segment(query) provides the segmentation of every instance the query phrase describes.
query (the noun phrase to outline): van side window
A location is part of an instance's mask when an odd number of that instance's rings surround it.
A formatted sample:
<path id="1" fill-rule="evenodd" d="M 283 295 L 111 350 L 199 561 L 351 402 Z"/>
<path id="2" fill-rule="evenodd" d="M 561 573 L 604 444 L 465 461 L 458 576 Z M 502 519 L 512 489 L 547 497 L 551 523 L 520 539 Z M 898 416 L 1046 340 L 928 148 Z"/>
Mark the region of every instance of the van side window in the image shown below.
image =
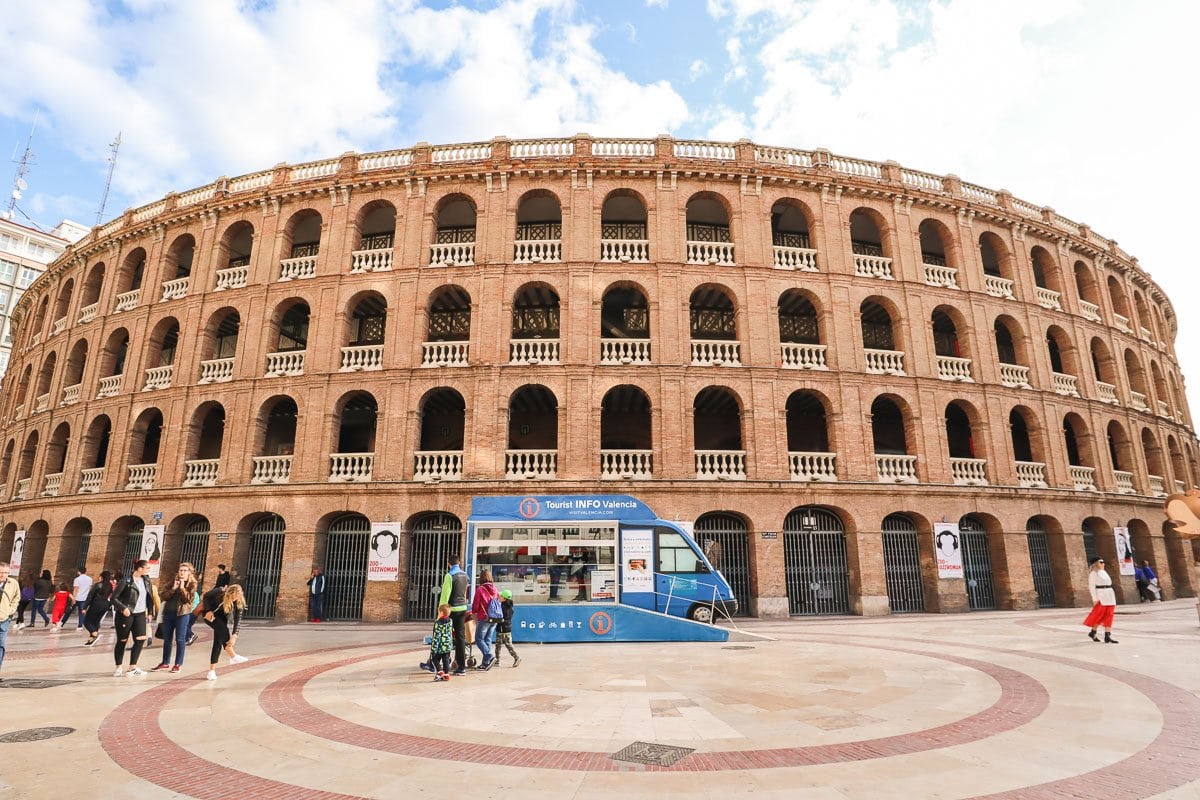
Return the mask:
<path id="1" fill-rule="evenodd" d="M 699 571 L 699 557 L 682 535 L 674 531 L 660 528 L 657 531 L 658 558 L 657 571 L 661 573 L 694 573 Z"/>

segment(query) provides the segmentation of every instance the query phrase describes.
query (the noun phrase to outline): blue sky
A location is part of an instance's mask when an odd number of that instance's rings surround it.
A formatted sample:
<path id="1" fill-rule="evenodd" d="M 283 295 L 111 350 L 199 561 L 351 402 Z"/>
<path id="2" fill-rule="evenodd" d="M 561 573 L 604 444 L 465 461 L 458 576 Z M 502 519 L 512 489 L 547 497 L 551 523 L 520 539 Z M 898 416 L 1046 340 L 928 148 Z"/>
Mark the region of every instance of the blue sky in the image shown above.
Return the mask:
<path id="1" fill-rule="evenodd" d="M 1191 256 L 1179 253 L 1195 214 L 1200 161 L 1193 156 L 1200 115 L 1192 99 L 1200 70 L 1193 34 L 1200 12 L 1194 2 L 1121 3 L 1114 0 L 911 1 L 863 0 L 500 0 L 479 3 L 402 0 L 277 0 L 270 2 L 143 0 L 10 0 L 0 21 L 0 154 L 22 148 L 35 114 L 42 115 L 32 145 L 37 156 L 19 209 L 45 228 L 66 217 L 92 225 L 103 186 L 108 144 L 120 129 L 124 139 L 105 218 L 175 191 L 287 162 L 433 142 L 573 134 L 749 138 L 762 142 L 896 161 L 913 168 L 951 174 L 1046 205 L 1121 242 L 1169 292 L 1184 319 L 1180 352 L 1200 352 L 1200 331 L 1183 310 L 1200 287 Z M 0 185 L 10 186 L 13 165 L 0 163 Z"/>

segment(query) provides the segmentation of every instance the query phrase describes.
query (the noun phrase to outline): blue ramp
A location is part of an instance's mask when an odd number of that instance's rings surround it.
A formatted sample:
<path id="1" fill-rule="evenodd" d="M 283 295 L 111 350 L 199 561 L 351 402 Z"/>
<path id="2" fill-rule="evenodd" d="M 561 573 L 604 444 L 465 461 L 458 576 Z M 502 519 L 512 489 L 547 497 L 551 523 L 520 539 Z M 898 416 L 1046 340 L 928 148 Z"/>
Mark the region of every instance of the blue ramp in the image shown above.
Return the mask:
<path id="1" fill-rule="evenodd" d="M 566 604 L 560 605 L 516 605 L 512 626 L 513 642 L 599 642 L 603 641 L 636 642 L 688 641 L 724 642 L 729 640 L 729 631 L 716 626 L 633 607 L 616 604 Z"/>

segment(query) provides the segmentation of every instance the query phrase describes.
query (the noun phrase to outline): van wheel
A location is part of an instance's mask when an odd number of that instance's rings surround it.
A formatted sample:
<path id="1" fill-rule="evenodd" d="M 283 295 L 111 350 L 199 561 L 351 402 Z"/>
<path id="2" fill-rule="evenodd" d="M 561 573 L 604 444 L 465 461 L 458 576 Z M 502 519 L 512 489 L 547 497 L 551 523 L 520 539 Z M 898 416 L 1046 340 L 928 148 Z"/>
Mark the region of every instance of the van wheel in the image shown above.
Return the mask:
<path id="1" fill-rule="evenodd" d="M 711 606 L 697 604 L 692 606 L 688 613 L 689 618 L 700 623 L 709 624 L 713 623 L 713 611 Z"/>

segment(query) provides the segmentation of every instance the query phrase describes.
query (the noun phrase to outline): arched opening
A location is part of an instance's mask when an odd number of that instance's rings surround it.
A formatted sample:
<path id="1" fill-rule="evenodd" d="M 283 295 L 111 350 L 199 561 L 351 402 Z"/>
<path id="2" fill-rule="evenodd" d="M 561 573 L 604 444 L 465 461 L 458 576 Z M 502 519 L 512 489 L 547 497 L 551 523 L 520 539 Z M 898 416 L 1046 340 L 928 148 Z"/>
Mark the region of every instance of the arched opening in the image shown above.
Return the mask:
<path id="1" fill-rule="evenodd" d="M 1151 374 L 1154 386 L 1156 406 L 1154 412 L 1163 417 L 1171 417 L 1170 398 L 1166 382 L 1157 361 L 1151 360 L 1150 364 L 1151 368 Z"/>
<path id="2" fill-rule="evenodd" d="M 240 552 L 236 552 L 234 561 L 244 563 L 244 568 L 237 570 L 245 577 L 243 586 L 247 604 L 246 617 L 253 619 L 271 619 L 275 617 L 286 534 L 286 525 L 283 518 L 272 513 L 250 515 L 239 527 L 239 531 L 249 529 L 248 546 L 239 547 Z"/>
<path id="3" fill-rule="evenodd" d="M 558 403 L 554 393 L 544 386 L 534 384 L 520 387 L 510 396 L 508 408 L 508 447 L 506 455 L 506 479 L 535 478 L 552 478 L 556 476 L 557 462 Z"/>
<path id="4" fill-rule="evenodd" d="M 742 479 L 746 478 L 745 465 L 745 455 L 741 425 L 741 406 L 735 395 L 724 387 L 706 387 L 696 395 L 693 405 L 693 437 L 697 477 L 711 479 Z"/>
<path id="5" fill-rule="evenodd" d="M 526 263 L 558 262 L 562 260 L 562 214 L 559 199 L 549 192 L 537 190 L 523 195 L 518 205 L 514 243 L 514 263 Z"/>
<path id="6" fill-rule="evenodd" d="M 420 403 L 420 430 L 419 449 L 415 456 L 414 479 L 419 480 L 461 479 L 465 434 L 466 408 L 464 399 L 458 391 L 448 388 L 440 388 L 427 393 Z"/>
<path id="7" fill-rule="evenodd" d="M 106 393 L 106 386 L 103 378 L 122 376 L 128 352 L 129 338 L 128 332 L 123 328 L 119 328 L 109 335 L 104 348 L 101 352 L 99 370 L 101 377 L 99 397 L 109 396 L 109 394 L 116 394 L 120 386 L 120 382 L 116 383 L 114 390 Z"/>
<path id="8" fill-rule="evenodd" d="M 904 375 L 903 351 L 897 346 L 894 320 L 888 309 L 882 303 L 867 299 L 860 305 L 860 324 L 867 372 L 879 374 Z"/>
<path id="9" fill-rule="evenodd" d="M 789 289 L 780 296 L 778 303 L 779 332 L 781 345 L 781 362 L 783 366 L 805 369 L 827 369 L 826 358 L 826 347 L 821 344 L 820 329 L 817 310 L 809 295 L 801 290 Z"/>
<path id="10" fill-rule="evenodd" d="M 285 259 L 314 259 L 319 253 L 323 220 L 320 213 L 313 209 L 303 209 L 291 215 L 284 228 L 284 251 L 287 255 Z"/>
<path id="11" fill-rule="evenodd" d="M 1026 525 L 1026 539 L 1029 552 L 1033 582 L 1039 608 L 1055 607 L 1060 604 L 1058 600 L 1060 590 L 1064 593 L 1062 605 L 1070 605 L 1070 592 L 1069 565 L 1061 528 L 1057 521 L 1051 517 L 1040 515 L 1028 518 Z"/>
<path id="12" fill-rule="evenodd" d="M 781 268 L 799 269 L 806 271 L 817 271 L 817 254 L 812 244 L 810 219 L 811 211 L 803 204 L 793 199 L 786 199 L 775 202 L 771 211 L 771 226 L 774 266 Z"/>
<path id="13" fill-rule="evenodd" d="M 1069 341 L 1064 331 L 1056 326 L 1051 326 L 1046 332 L 1046 346 L 1052 370 L 1052 382 L 1054 391 L 1059 395 L 1080 397 L 1077 386 L 1077 371 L 1074 361 L 1074 354 Z"/>
<path id="14" fill-rule="evenodd" d="M 58 332 L 66 327 L 67 321 L 67 317 L 74 292 L 74 288 L 75 284 L 73 279 L 67 279 L 64 283 L 59 291 L 55 307 L 55 312 L 53 317 L 54 323 L 54 332 Z"/>
<path id="15" fill-rule="evenodd" d="M 1135 493 L 1133 469 L 1134 461 L 1129 438 L 1121 424 L 1115 420 L 1110 421 L 1106 429 L 1106 441 L 1114 472 L 1114 480 L 1118 493 L 1131 494 Z"/>
<path id="16" fill-rule="evenodd" d="M 1162 449 L 1157 439 L 1149 428 L 1143 427 L 1141 433 L 1141 445 L 1148 472 L 1149 489 L 1148 494 L 1160 497 L 1166 495 L 1165 479 L 1166 473 Z"/>
<path id="17" fill-rule="evenodd" d="M 92 530 L 92 523 L 87 518 L 77 517 L 68 521 L 63 530 L 58 559 L 55 569 L 57 574 L 74 575 L 77 570 L 86 568 L 87 557 Z"/>
<path id="18" fill-rule="evenodd" d="M 729 213 L 723 198 L 714 194 L 703 192 L 690 197 L 686 206 L 685 220 L 686 262 L 692 264 L 709 264 L 731 266 L 735 263 L 733 239 L 731 233 Z"/>
<path id="19" fill-rule="evenodd" d="M 387 304 L 383 296 L 375 292 L 366 292 L 352 298 L 349 304 L 344 335 L 346 344 L 342 349 L 340 371 L 345 372 L 382 369 L 384 343 L 387 319 Z"/>
<path id="20" fill-rule="evenodd" d="M 133 425 L 127 459 L 128 471 L 128 479 L 125 489 L 146 489 L 152 487 L 156 477 L 163 426 L 163 414 L 156 408 L 148 408 L 141 412 Z"/>
<path id="21" fill-rule="evenodd" d="M 920 224 L 918 230 L 922 261 L 925 266 L 939 268 L 933 270 L 925 269 L 925 283 L 956 288 L 957 259 L 954 250 L 954 237 L 942 222 L 931 219 L 925 219 Z"/>
<path id="22" fill-rule="evenodd" d="M 1176 439 L 1173 435 L 1168 435 L 1167 439 L 1169 456 L 1171 464 L 1173 484 L 1172 489 L 1175 493 L 1184 493 L 1190 482 L 1183 455 Z"/>
<path id="23" fill-rule="evenodd" d="M 79 322 L 83 323 L 88 322 L 95 318 L 97 307 L 102 289 L 106 270 L 104 262 L 98 262 L 90 268 L 82 285 Z"/>
<path id="24" fill-rule="evenodd" d="M 180 332 L 180 326 L 175 318 L 169 317 L 160 321 L 151 332 L 148 351 L 144 390 L 167 388 L 172 384 L 173 370 Z"/>
<path id="25" fill-rule="evenodd" d="M 100 489 L 107 461 L 112 430 L 111 421 L 107 415 L 99 415 L 90 422 L 82 443 L 81 460 L 82 469 L 78 493 L 97 493 Z"/>
<path id="26" fill-rule="evenodd" d="M 890 258 L 885 249 L 882 231 L 882 218 L 875 212 L 860 208 L 852 212 L 850 216 L 850 234 L 853 254 L 863 256 L 882 258 Z"/>
<path id="27" fill-rule="evenodd" d="M 648 300 L 637 286 L 618 284 L 608 288 L 604 294 L 601 306 L 601 364 L 651 364 L 650 330 Z"/>
<path id="28" fill-rule="evenodd" d="M 48 295 L 42 297 L 37 309 L 30 331 L 30 335 L 27 341 L 27 346 L 32 346 L 38 342 L 45 329 L 45 322 L 48 315 L 50 299 Z"/>
<path id="29" fill-rule="evenodd" d="M 393 249 L 397 214 L 395 207 L 387 201 L 377 200 L 367 204 L 360 210 L 357 220 L 357 224 L 360 235 L 357 252 L 389 250 Z"/>
<path id="30" fill-rule="evenodd" d="M 788 397 L 785 407 L 790 478 L 794 480 L 815 481 L 833 481 L 837 480 L 836 467 L 836 453 L 831 450 L 826 407 L 821 397 L 815 393 L 801 390 L 794 392 Z"/>
<path id="31" fill-rule="evenodd" d="M 256 484 L 283 483 L 289 481 L 298 423 L 298 407 L 290 396 L 277 396 L 265 402 L 258 413 L 256 423 L 256 453 L 252 460 L 253 468 L 251 483 Z"/>
<path id="32" fill-rule="evenodd" d="M 200 377 L 197 383 L 202 384 L 231 381 L 233 377 L 234 361 L 236 355 L 240 329 L 240 315 L 236 309 L 226 308 L 218 311 L 211 317 L 206 329 L 204 344 L 204 357 L 200 365 Z"/>
<path id="33" fill-rule="evenodd" d="M 213 486 L 216 482 L 219 463 L 222 452 L 225 427 L 225 410 L 220 403 L 210 402 L 200 405 L 193 414 L 187 433 L 187 459 L 185 463 L 185 475 L 184 486 Z"/>
<path id="34" fill-rule="evenodd" d="M 1156 341 L 1152 329 L 1153 322 L 1147 304 L 1141 292 L 1135 291 L 1134 294 L 1135 308 L 1137 315 L 1138 332 L 1142 339 L 1148 342 Z"/>
<path id="35" fill-rule="evenodd" d="M 123 260 L 121 269 L 118 274 L 117 287 L 117 305 L 115 310 L 122 310 L 126 307 L 132 307 L 136 302 L 136 296 L 128 306 L 123 306 L 121 295 L 140 290 L 143 282 L 147 257 L 146 252 L 143 248 L 139 247 L 131 251 Z"/>
<path id="36" fill-rule="evenodd" d="M 70 426 L 66 421 L 56 427 L 48 442 L 46 461 L 44 469 L 45 479 L 43 495 L 48 496 L 57 496 L 60 490 L 71 438 L 71 431 Z"/>
<path id="37" fill-rule="evenodd" d="M 195 239 L 191 234 L 183 234 L 175 239 L 168 249 L 165 264 L 164 275 L 168 276 L 164 283 L 170 283 L 171 281 L 190 277 L 194 261 L 196 244 Z"/>
<path id="38" fill-rule="evenodd" d="M 631 385 L 619 385 L 607 391 L 601 402 L 601 477 L 608 479 L 651 478 L 653 471 L 652 446 L 652 412 L 650 400 L 641 388 Z"/>
<path id="39" fill-rule="evenodd" d="M 1140 360 L 1131 349 L 1127 348 L 1124 353 L 1125 366 L 1129 381 L 1131 406 L 1137 410 L 1144 411 L 1149 410 L 1147 393 L 1148 389 L 1145 374 Z"/>
<path id="40" fill-rule="evenodd" d="M 979 253 L 985 279 L 985 289 L 989 295 L 1014 299 L 1013 286 L 1012 255 L 1002 239 L 994 233 L 989 231 L 981 234 L 978 241 Z"/>
<path id="41" fill-rule="evenodd" d="M 265 377 L 294 376 L 303 374 L 310 322 L 310 307 L 306 301 L 291 298 L 278 305 L 272 319 L 276 330 L 274 351 L 268 355 Z"/>
<path id="42" fill-rule="evenodd" d="M 964 349 L 959 339 L 957 328 L 953 320 L 943 307 L 938 307 L 932 312 L 931 321 L 936 355 L 944 357 L 959 358 L 964 356 Z"/>
<path id="43" fill-rule="evenodd" d="M 339 400 L 335 409 L 335 425 L 336 437 L 334 451 L 331 455 L 330 481 L 369 482 L 372 478 L 378 416 L 378 405 L 371 393 L 359 391 L 346 394 Z"/>
<path id="44" fill-rule="evenodd" d="M 1094 321 L 1100 322 L 1099 311 L 1099 287 L 1094 275 L 1084 262 L 1078 260 L 1074 262 L 1073 269 L 1077 292 L 1083 304 L 1082 310 L 1085 317 Z"/>
<path id="45" fill-rule="evenodd" d="M 435 620 L 441 584 L 450 556 L 462 553 L 462 523 L 456 516 L 443 512 L 425 512 L 416 515 L 409 521 L 407 583 L 409 590 L 407 600 L 403 606 L 405 620 Z"/>
<path id="46" fill-rule="evenodd" d="M 739 514 L 724 512 L 706 512 L 698 517 L 693 527 L 694 537 L 712 566 L 721 572 L 728 582 L 738 603 L 737 616 L 746 616 L 750 614 L 751 582 L 752 577 L 749 565 L 749 543 L 750 533 L 746 520 Z"/>
<path id="47" fill-rule="evenodd" d="M 953 482 L 957 485 L 984 485 L 988 483 L 986 475 L 986 459 L 981 457 L 983 452 L 978 452 L 970 417 L 976 413 L 964 401 L 953 401 L 946 406 L 944 417 Z"/>
<path id="48" fill-rule="evenodd" d="M 50 402 L 51 385 L 57 365 L 57 352 L 51 352 L 44 361 L 38 377 L 35 393 L 34 411 L 46 410 L 49 406 Z"/>
<path id="49" fill-rule="evenodd" d="M 1095 490 L 1094 475 L 1095 458 L 1091 450 L 1091 443 L 1085 423 L 1078 414 L 1070 413 L 1064 417 L 1063 426 L 1064 443 L 1067 453 L 1070 476 L 1075 489 L 1080 490 Z"/>
<path id="50" fill-rule="evenodd" d="M 605 198 L 601 212 L 601 240 L 600 261 L 644 263 L 649 261 L 647 214 L 645 205 L 641 197 L 627 190 L 616 190 Z"/>
<path id="51" fill-rule="evenodd" d="M 28 364 L 22 374 L 21 380 L 19 381 L 16 399 L 18 407 L 28 405 L 30 401 L 29 394 L 32 378 L 33 364 Z M 14 411 L 14 418 L 21 417 L 21 412 L 19 409 Z"/>
<path id="52" fill-rule="evenodd" d="M 2 460 L 0 460 L 0 486 L 7 488 L 8 483 L 11 473 L 15 450 L 15 441 L 10 439 L 5 448 Z"/>
<path id="53" fill-rule="evenodd" d="M 25 499 L 33 496 L 32 477 L 33 466 L 36 460 L 40 442 L 40 433 L 35 429 L 29 433 L 18 456 L 17 489 L 14 499 Z"/>
<path id="54" fill-rule="evenodd" d="M 785 573 L 790 615 L 797 616 L 849 614 L 849 574 L 845 530 L 841 518 L 832 510 L 818 506 L 802 506 L 794 509 L 786 516 L 783 528 Z"/>
<path id="55" fill-rule="evenodd" d="M 1044 247 L 1034 246 L 1031 250 L 1031 263 L 1036 287 L 1041 289 L 1050 291 L 1056 294 L 1061 293 L 1061 283 L 1059 279 L 1058 266 L 1050 254 Z M 1043 296 L 1039 295 L 1039 302 L 1043 301 Z M 1057 295 L 1054 300 L 1057 302 Z"/>
<path id="56" fill-rule="evenodd" d="M 560 305 L 558 293 L 551 287 L 541 283 L 529 283 L 519 288 L 514 296 L 512 310 L 510 353 L 510 364 L 531 364 L 548 363 L 559 363 Z"/>
<path id="57" fill-rule="evenodd" d="M 1110 275 L 1107 281 L 1108 294 L 1115 313 L 1120 318 L 1116 320 L 1117 327 L 1131 333 L 1130 322 L 1130 311 L 1125 291 L 1116 277 Z"/>
<path id="58" fill-rule="evenodd" d="M 888 595 L 889 609 L 892 613 L 922 612 L 926 609 L 924 584 L 921 563 L 920 541 L 917 524 L 909 514 L 891 513 L 881 523 L 881 533 L 886 587 Z"/>
<path id="59" fill-rule="evenodd" d="M 883 482 L 917 483 L 916 457 L 908 454 L 907 417 L 895 400 L 888 396 L 879 396 L 873 402 L 871 408 L 871 420 L 873 445 L 878 481 Z"/>
<path id="60" fill-rule="evenodd" d="M 66 361 L 64 370 L 63 381 L 64 386 L 62 404 L 74 403 L 79 399 L 82 380 L 86 366 L 89 345 L 87 339 L 80 339 L 72 347 Z"/>
<path id="61" fill-rule="evenodd" d="M 465 366 L 469 364 L 469 342 L 471 330 L 471 297 L 461 286 L 449 285 L 438 288 L 432 293 L 427 311 L 427 328 L 422 353 L 422 366 Z"/>
<path id="62" fill-rule="evenodd" d="M 252 224 L 243 220 L 234 223 L 227 228 L 222 238 L 220 246 L 223 259 L 225 263 L 225 269 L 234 269 L 248 267 L 252 253 L 254 237 L 254 228 Z M 244 274 L 240 284 L 244 285 L 245 279 Z M 222 286 L 219 280 L 218 287 Z"/>
<path id="63" fill-rule="evenodd" d="M 134 561 L 140 558 L 142 547 L 142 540 L 145 526 L 143 518 L 136 516 L 123 516 L 114 521 L 110 527 L 107 539 L 107 545 L 103 565 L 111 572 L 119 571 L 122 576 L 131 576 Z"/>
<path id="64" fill-rule="evenodd" d="M 1016 406 L 1009 413 L 1009 428 L 1019 485 L 1045 489 L 1048 485 L 1045 474 L 1045 458 L 1042 438 L 1036 416 L 1031 410 L 1023 406 Z"/>
<path id="65" fill-rule="evenodd" d="M 1094 337 L 1090 344 L 1090 353 L 1093 372 L 1098 383 L 1099 399 L 1112 404 L 1119 404 L 1115 392 L 1118 379 L 1115 363 L 1107 346 L 1100 338 Z"/>
<path id="66" fill-rule="evenodd" d="M 475 264 L 475 250 L 477 219 L 476 207 L 470 198 L 460 194 L 454 194 L 442 199 L 438 206 L 433 244 L 431 248 L 431 265 L 453 265 L 468 266 Z"/>
<path id="67" fill-rule="evenodd" d="M 993 573 L 988 530 L 985 520 L 980 515 L 968 514 L 959 519 L 959 541 L 963 570 L 963 576 L 970 610 L 990 610 L 997 608 L 995 578 Z"/>
<path id="68" fill-rule="evenodd" d="M 737 342 L 737 329 L 735 307 L 730 294 L 725 287 L 714 285 L 703 285 L 692 291 L 689 301 L 690 333 L 693 365 L 740 364 L 740 348 Z"/>
<path id="69" fill-rule="evenodd" d="M 369 555 L 372 544 L 371 523 L 363 514 L 351 513 L 338 516 L 330 522 L 324 532 L 325 541 L 323 566 L 326 582 L 324 601 L 324 619 L 332 621 L 361 621 L 363 614 L 363 600 L 366 593 L 366 581 Z M 322 533 L 319 529 L 318 539 Z"/>

